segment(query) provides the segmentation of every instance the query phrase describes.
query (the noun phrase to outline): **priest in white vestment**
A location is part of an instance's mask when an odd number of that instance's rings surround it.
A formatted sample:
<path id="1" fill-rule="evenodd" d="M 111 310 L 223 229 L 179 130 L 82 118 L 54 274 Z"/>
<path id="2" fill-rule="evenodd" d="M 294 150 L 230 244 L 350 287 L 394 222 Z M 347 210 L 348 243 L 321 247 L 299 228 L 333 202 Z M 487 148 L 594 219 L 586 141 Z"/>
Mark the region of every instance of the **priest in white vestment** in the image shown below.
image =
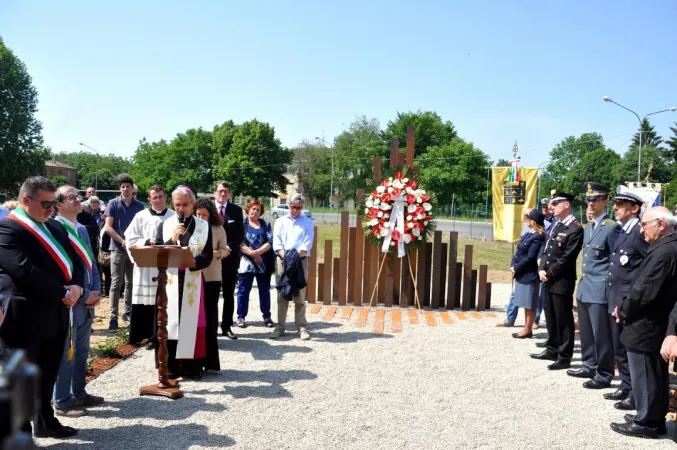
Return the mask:
<path id="1" fill-rule="evenodd" d="M 140 268 L 134 263 L 131 317 L 129 331 L 129 343 L 135 345 L 148 338 L 147 349 L 152 349 L 154 345 L 155 332 L 157 323 L 156 304 L 157 282 L 152 280 L 158 275 L 158 270 L 154 268 Z M 175 212 L 166 208 L 167 195 L 163 187 L 159 185 L 154 185 L 148 191 L 148 201 L 151 206 L 135 216 L 125 232 L 128 247 L 141 247 L 155 244 L 158 233 L 164 221 L 175 215 Z M 130 251 L 129 258 L 134 262 Z"/>
<path id="2" fill-rule="evenodd" d="M 168 333 L 167 349 L 169 354 L 168 367 L 170 378 L 184 377 L 201 378 L 204 369 L 206 353 L 206 318 L 204 300 L 204 279 L 202 270 L 209 266 L 213 257 L 212 233 L 209 223 L 192 215 L 195 198 L 193 192 L 185 186 L 179 186 L 172 193 L 171 204 L 176 214 L 162 224 L 162 234 L 157 240 L 167 245 L 179 245 L 190 248 L 195 260 L 195 267 L 189 269 L 183 268 L 168 268 L 167 273 L 168 323 L 167 327 Z"/>

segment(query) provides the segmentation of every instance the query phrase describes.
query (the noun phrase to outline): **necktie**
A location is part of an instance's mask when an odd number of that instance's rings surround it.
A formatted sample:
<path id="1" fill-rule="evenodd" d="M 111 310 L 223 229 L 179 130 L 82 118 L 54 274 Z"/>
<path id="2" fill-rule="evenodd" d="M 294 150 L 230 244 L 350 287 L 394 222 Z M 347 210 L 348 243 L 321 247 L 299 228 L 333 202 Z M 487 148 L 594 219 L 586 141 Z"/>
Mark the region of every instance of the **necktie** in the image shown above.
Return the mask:
<path id="1" fill-rule="evenodd" d="M 596 222 L 594 220 L 592 223 L 592 231 L 594 231 L 596 226 Z"/>
<path id="2" fill-rule="evenodd" d="M 224 220 L 225 212 L 225 208 L 224 206 L 220 206 L 219 209 L 219 215 L 222 222 L 223 224 Z"/>

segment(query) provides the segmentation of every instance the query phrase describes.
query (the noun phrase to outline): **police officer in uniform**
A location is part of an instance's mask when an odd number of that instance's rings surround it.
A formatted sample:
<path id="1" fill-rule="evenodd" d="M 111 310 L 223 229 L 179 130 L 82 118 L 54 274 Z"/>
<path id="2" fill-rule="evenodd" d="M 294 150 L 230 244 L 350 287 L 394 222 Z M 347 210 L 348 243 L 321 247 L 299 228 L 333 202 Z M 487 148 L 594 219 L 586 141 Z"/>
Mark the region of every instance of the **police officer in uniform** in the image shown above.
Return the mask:
<path id="1" fill-rule="evenodd" d="M 634 410 L 636 406 L 632 393 L 630 374 L 628 363 L 627 350 L 620 340 L 623 324 L 617 323 L 616 318 L 611 315 L 617 307 L 619 307 L 629 294 L 631 283 L 647 253 L 648 245 L 641 234 L 640 230 L 639 215 L 643 202 L 642 198 L 628 189 L 624 186 L 618 186 L 614 203 L 614 211 L 616 220 L 621 224 L 621 230 L 611 254 L 608 281 L 608 309 L 615 360 L 618 367 L 621 382 L 619 387 L 615 392 L 603 394 L 605 399 L 618 401 L 613 406 L 621 410 Z"/>
<path id="2" fill-rule="evenodd" d="M 555 361 L 547 367 L 551 370 L 569 369 L 571 359 L 573 355 L 574 341 L 573 297 L 576 279 L 576 261 L 583 243 L 583 227 L 575 218 L 572 212 L 573 196 L 567 193 L 554 191 L 551 202 L 556 222 L 550 229 L 546 242 L 539 256 L 539 277 L 544 287 L 544 307 L 549 337 L 545 344 L 545 350 L 540 353 L 532 354 L 531 358 Z"/>
<path id="3" fill-rule="evenodd" d="M 614 376 L 612 339 L 607 302 L 607 288 L 610 257 L 617 238 L 619 228 L 616 222 L 608 218 L 606 214 L 609 190 L 598 183 L 590 182 L 585 184 L 587 209 L 586 213 L 590 222 L 584 227 L 583 252 L 581 273 L 576 296 L 581 344 L 582 368 L 567 371 L 568 375 L 580 378 L 591 378 L 582 385 L 589 389 L 601 389 L 609 387 Z"/>

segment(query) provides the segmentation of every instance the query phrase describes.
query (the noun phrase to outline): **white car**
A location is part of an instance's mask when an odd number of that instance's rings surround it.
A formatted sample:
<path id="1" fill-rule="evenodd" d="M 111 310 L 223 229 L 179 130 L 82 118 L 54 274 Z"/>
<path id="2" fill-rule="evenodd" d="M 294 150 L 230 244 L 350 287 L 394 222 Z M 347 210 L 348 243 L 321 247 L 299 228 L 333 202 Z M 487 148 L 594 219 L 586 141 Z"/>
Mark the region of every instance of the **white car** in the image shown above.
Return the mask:
<path id="1" fill-rule="evenodd" d="M 276 219 L 281 216 L 289 214 L 289 204 L 281 204 L 271 209 L 271 214 L 272 218 Z M 312 215 L 311 211 L 306 209 L 302 209 L 302 214 L 312 219 Z"/>

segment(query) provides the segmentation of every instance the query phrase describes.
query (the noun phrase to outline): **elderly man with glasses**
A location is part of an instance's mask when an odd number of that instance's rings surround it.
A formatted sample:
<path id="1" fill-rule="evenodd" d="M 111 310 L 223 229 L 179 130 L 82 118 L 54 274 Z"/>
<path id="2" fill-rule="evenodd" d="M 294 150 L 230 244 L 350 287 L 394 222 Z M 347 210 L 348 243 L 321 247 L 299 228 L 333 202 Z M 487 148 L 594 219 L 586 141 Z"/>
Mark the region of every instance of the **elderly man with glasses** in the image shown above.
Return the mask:
<path id="1" fill-rule="evenodd" d="M 296 253 L 300 259 L 305 280 L 307 281 L 308 271 L 308 263 L 307 259 L 312 249 L 314 234 L 314 226 L 311 219 L 302 214 L 304 202 L 304 197 L 297 193 L 292 196 L 289 202 L 290 213 L 277 219 L 274 226 L 273 250 L 278 256 L 276 271 L 276 276 L 278 291 L 278 323 L 271 337 L 275 339 L 284 335 L 288 304 L 279 291 L 280 280 L 285 271 L 291 257 Z M 292 295 L 292 299 L 295 305 L 295 323 L 301 340 L 309 340 L 311 337 L 307 330 L 306 309 L 306 287 L 299 289 L 297 295 Z"/>
<path id="2" fill-rule="evenodd" d="M 639 268 L 637 277 L 633 281 L 628 296 L 614 312 L 619 322 L 624 324 L 621 340 L 627 351 L 633 395 L 637 411 L 636 415 L 626 414 L 624 423 L 612 423 L 610 428 L 621 434 L 638 437 L 653 438 L 666 433 L 665 417 L 668 411 L 668 363 L 661 356 L 665 354 L 665 335 L 676 330 L 669 330 L 669 317 L 677 299 L 677 236 L 673 233 L 677 221 L 666 207 L 655 207 L 646 211 L 640 220 L 641 232 L 649 245 L 647 253 Z"/>
<path id="3" fill-rule="evenodd" d="M 68 350 L 70 343 L 67 339 L 56 383 L 54 388 L 53 401 L 57 416 L 78 417 L 88 414 L 85 407 L 97 406 L 103 403 L 104 398 L 88 394 L 85 389 L 85 379 L 87 371 L 87 361 L 89 354 L 91 333 L 94 316 L 94 308 L 100 301 L 101 282 L 96 262 L 89 240 L 88 232 L 84 226 L 77 222 L 77 216 L 81 209 L 81 199 L 76 188 L 69 186 L 60 186 L 57 191 L 56 199 L 57 203 L 57 215 L 55 219 L 64 226 L 75 249 L 85 268 L 84 295 L 71 307 L 72 323 L 71 333 L 74 346 L 74 354 L 69 357 Z"/>

